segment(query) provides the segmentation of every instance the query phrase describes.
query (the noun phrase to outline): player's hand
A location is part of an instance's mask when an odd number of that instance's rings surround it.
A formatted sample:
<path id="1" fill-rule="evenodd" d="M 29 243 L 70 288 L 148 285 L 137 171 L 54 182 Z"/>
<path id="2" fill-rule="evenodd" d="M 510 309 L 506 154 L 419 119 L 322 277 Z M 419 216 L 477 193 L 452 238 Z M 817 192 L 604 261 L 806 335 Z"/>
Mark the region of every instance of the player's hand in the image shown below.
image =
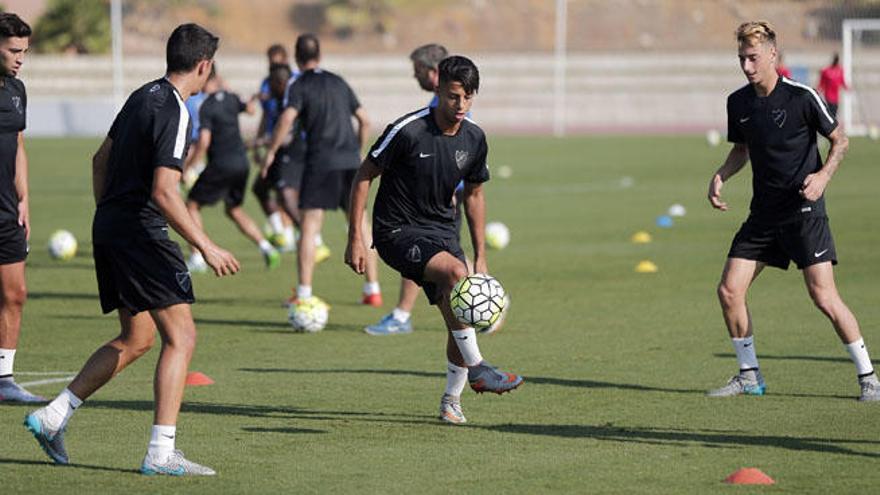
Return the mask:
<path id="1" fill-rule="evenodd" d="M 816 201 L 823 195 L 830 178 L 827 174 L 820 171 L 815 173 L 809 174 L 805 179 L 803 185 L 800 190 L 800 195 L 809 201 Z"/>
<path id="2" fill-rule="evenodd" d="M 260 172 L 261 178 L 265 179 L 267 177 L 269 168 L 270 168 L 274 160 L 275 156 L 275 152 L 271 150 L 267 150 L 265 155 L 263 159 L 262 167 Z"/>
<path id="3" fill-rule="evenodd" d="M 17 219 L 19 226 L 23 227 L 25 231 L 26 238 L 29 242 L 30 234 L 29 211 L 29 206 L 27 200 L 23 200 L 18 203 L 18 219 Z"/>
<path id="4" fill-rule="evenodd" d="M 221 276 L 232 275 L 238 272 L 240 268 L 240 264 L 236 258 L 229 252 L 215 245 L 211 245 L 201 251 L 206 262 L 213 270 L 216 276 L 221 277 Z"/>
<path id="5" fill-rule="evenodd" d="M 475 273 L 487 274 L 489 273 L 487 263 L 484 258 L 480 259 L 475 259 L 473 268 Z"/>
<path id="6" fill-rule="evenodd" d="M 710 203 L 713 207 L 722 211 L 728 211 L 728 204 L 721 199 L 721 190 L 723 186 L 723 181 L 720 175 L 715 174 L 710 181 L 707 197 Z"/>
<path id="7" fill-rule="evenodd" d="M 366 248 L 362 242 L 350 241 L 345 252 L 345 263 L 354 271 L 358 274 L 363 274 L 366 269 Z"/>

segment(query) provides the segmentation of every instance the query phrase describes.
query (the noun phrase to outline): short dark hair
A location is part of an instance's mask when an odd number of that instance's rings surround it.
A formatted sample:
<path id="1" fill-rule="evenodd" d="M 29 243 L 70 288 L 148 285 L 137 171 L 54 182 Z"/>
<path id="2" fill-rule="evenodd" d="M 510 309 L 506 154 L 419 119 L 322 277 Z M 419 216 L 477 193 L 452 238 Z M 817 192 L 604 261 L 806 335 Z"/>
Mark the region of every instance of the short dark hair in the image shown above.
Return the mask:
<path id="1" fill-rule="evenodd" d="M 188 72 L 195 68 L 199 62 L 213 58 L 218 46 L 219 38 L 197 24 L 189 23 L 178 26 L 169 37 L 166 49 L 166 58 L 167 72 L 172 73 Z"/>
<path id="2" fill-rule="evenodd" d="M 410 59 L 414 62 L 430 68 L 437 69 L 440 62 L 448 56 L 448 51 L 444 46 L 432 43 L 421 46 L 415 49 L 410 55 Z"/>
<path id="3" fill-rule="evenodd" d="M 17 15 L 13 13 L 0 13 L 0 38 L 21 37 L 30 37 L 32 33 L 31 27 Z"/>
<path id="4" fill-rule="evenodd" d="M 290 78 L 292 74 L 292 68 L 287 64 L 279 64 L 271 64 L 269 70 L 269 80 L 286 80 Z"/>
<path id="5" fill-rule="evenodd" d="M 439 65 L 439 80 L 440 84 L 455 82 L 460 83 L 467 94 L 477 93 L 479 89 L 479 71 L 475 64 L 467 57 L 459 56 L 451 56 L 442 60 Z"/>
<path id="6" fill-rule="evenodd" d="M 288 55 L 286 50 L 283 45 L 275 43 L 271 45 L 267 50 L 266 54 L 267 58 L 271 58 L 281 53 L 286 59 Z"/>
<path id="7" fill-rule="evenodd" d="M 320 58 L 320 44 L 316 35 L 309 33 L 303 34 L 298 37 L 295 44 L 295 58 L 297 63 L 304 64 Z"/>
<path id="8" fill-rule="evenodd" d="M 834 53 L 832 58 L 832 62 L 831 65 L 835 66 L 839 64 L 839 62 L 840 58 L 838 53 Z"/>

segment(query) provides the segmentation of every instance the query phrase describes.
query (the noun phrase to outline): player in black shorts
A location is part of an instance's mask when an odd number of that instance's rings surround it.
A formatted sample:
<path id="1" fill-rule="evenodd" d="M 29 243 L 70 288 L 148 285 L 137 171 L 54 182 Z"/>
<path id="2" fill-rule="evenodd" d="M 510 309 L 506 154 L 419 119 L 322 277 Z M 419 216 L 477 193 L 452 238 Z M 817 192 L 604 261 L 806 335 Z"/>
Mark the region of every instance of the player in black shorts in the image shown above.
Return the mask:
<path id="1" fill-rule="evenodd" d="M 214 475 L 211 469 L 189 461 L 175 447 L 176 423 L 183 395 L 188 366 L 195 347 L 196 333 L 190 306 L 194 301 L 191 280 L 178 245 L 168 238 L 168 225 L 201 251 L 217 276 L 234 274 L 240 268 L 237 260 L 228 252 L 216 246 L 190 218 L 178 190 L 191 125 L 183 99 L 201 90 L 210 73 L 219 38 L 193 23 L 177 26 L 167 42 L 167 75 L 141 87 L 129 97 L 93 159 L 93 185 L 97 207 L 93 224 L 93 247 L 101 305 L 105 314 L 117 310 L 122 333 L 99 348 L 67 387 L 50 404 L 27 415 L 24 423 L 53 461 L 62 465 L 69 462 L 63 439 L 68 420 L 83 401 L 152 347 L 157 329 L 163 341 L 154 380 L 155 410 L 151 439 L 141 469 L 142 474 L 189 475 Z"/>
<path id="2" fill-rule="evenodd" d="M 289 86 L 286 104 L 277 124 L 263 166 L 263 175 L 265 175 L 285 137 L 296 121 L 306 136 L 305 163 L 299 197 L 301 237 L 298 247 L 298 271 L 299 283 L 289 302 L 313 298 L 312 289 L 317 239 L 323 223 L 324 211 L 340 208 L 347 211 L 350 187 L 360 160 L 360 151 L 365 145 L 368 132 L 367 114 L 348 85 L 340 76 L 319 68 L 320 50 L 318 38 L 308 34 L 298 37 L 295 48 L 295 58 L 301 73 L 294 83 Z M 377 261 L 374 254 L 369 260 L 361 303 L 379 307 L 382 303 L 378 279 Z M 353 116 L 358 123 L 357 136 L 351 122 Z"/>
<path id="3" fill-rule="evenodd" d="M 24 61 L 25 54 L 28 50 L 31 28 L 14 13 L 1 13 L 0 18 L 0 103 L 0 402 L 38 402 L 46 400 L 29 392 L 15 382 L 13 374 L 14 360 L 21 328 L 22 314 L 27 295 L 25 275 L 25 262 L 28 252 L 27 242 L 30 233 L 28 183 L 28 165 L 23 136 L 26 123 L 27 96 L 23 82 L 16 77 Z"/>
<path id="4" fill-rule="evenodd" d="M 349 238 L 346 261 L 357 273 L 364 273 L 368 251 L 362 222 L 372 179 L 382 176 L 373 211 L 373 232 L 374 246 L 383 260 L 402 275 L 422 286 L 430 302 L 438 306 L 448 329 L 446 352 L 448 360 L 446 391 L 441 399 L 440 420 L 459 425 L 466 421 L 461 409 L 460 396 L 468 380 L 475 391 L 503 393 L 518 388 L 523 379 L 515 374 L 500 372 L 482 359 L 474 330 L 459 322 L 452 313 L 448 298 L 453 286 L 468 273 L 455 224 L 456 208 L 452 200 L 455 188 L 461 180 L 465 180 L 464 205 L 474 252 L 474 269 L 480 273 L 488 273 L 484 241 L 485 205 L 482 183 L 489 179 L 487 160 L 488 147 L 483 131 L 466 117 L 479 87 L 478 68 L 466 57 L 454 56 L 444 59 L 439 66 L 438 105 L 406 115 L 389 125 L 373 146 L 359 169 L 352 189 Z"/>
<path id="5" fill-rule="evenodd" d="M 814 89 L 777 75 L 775 68 L 777 58 L 776 33 L 769 23 L 760 21 L 743 23 L 736 31 L 740 64 L 749 84 L 731 94 L 727 100 L 728 140 L 734 144 L 724 163 L 713 176 L 709 185 L 708 198 L 713 207 L 725 211 L 729 206 L 719 198 L 723 183 L 739 171 L 751 159 L 753 175 L 753 194 L 749 216 L 733 240 L 718 288 L 718 294 L 723 314 L 737 357 L 740 371 L 723 387 L 709 391 L 709 396 L 762 395 L 767 390 L 756 359 L 752 320 L 746 302 L 746 294 L 751 284 L 767 265 L 786 270 L 791 260 L 801 269 L 809 293 L 814 303 L 830 320 L 856 366 L 862 401 L 880 401 L 880 387 L 855 318 L 837 292 L 833 271 L 837 256 L 825 209 L 824 190 L 848 149 L 848 139 Z M 832 145 L 823 164 L 817 146 L 817 133 L 827 138 Z"/>
<path id="6" fill-rule="evenodd" d="M 203 154 L 207 154 L 207 165 L 190 191 L 186 205 L 190 215 L 199 228 L 203 228 L 200 210 L 203 206 L 213 204 L 222 199 L 225 204 L 225 214 L 236 224 L 240 231 L 258 246 L 268 268 L 275 268 L 280 264 L 281 258 L 279 253 L 264 237 L 255 223 L 242 207 L 250 168 L 244 143 L 240 133 L 238 115 L 242 112 L 255 113 L 256 98 L 244 104 L 236 94 L 223 90 L 223 80 L 217 75 L 215 66 L 203 90 L 208 95 L 200 108 L 200 133 L 196 150 L 188 155 L 183 173 L 184 177 L 188 169 L 200 161 Z M 201 253 L 191 245 L 192 253 L 187 263 L 190 271 L 205 272 L 208 268 Z"/>

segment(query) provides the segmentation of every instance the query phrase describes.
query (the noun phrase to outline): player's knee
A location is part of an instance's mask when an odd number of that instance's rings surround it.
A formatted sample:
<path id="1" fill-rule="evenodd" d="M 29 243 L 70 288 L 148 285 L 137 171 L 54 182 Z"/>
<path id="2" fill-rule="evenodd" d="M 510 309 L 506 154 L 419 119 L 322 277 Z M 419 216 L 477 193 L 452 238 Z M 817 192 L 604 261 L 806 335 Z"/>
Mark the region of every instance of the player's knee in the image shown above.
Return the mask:
<path id="1" fill-rule="evenodd" d="M 743 299 L 744 293 L 736 288 L 724 282 L 720 282 L 717 288 L 717 294 L 719 301 L 723 307 L 729 307 L 733 306 Z"/>
<path id="2" fill-rule="evenodd" d="M 810 296 L 814 304 L 819 310 L 828 315 L 833 313 L 839 299 L 834 290 L 826 290 L 810 289 Z"/>
<path id="3" fill-rule="evenodd" d="M 453 286 L 459 281 L 464 278 L 468 276 L 468 272 L 466 266 L 460 263 L 455 263 L 448 272 L 449 278 L 448 282 L 449 287 Z"/>
<path id="4" fill-rule="evenodd" d="M 27 299 L 27 291 L 25 283 L 19 284 L 11 284 L 4 289 L 3 294 L 3 305 L 11 307 L 22 307 Z"/>

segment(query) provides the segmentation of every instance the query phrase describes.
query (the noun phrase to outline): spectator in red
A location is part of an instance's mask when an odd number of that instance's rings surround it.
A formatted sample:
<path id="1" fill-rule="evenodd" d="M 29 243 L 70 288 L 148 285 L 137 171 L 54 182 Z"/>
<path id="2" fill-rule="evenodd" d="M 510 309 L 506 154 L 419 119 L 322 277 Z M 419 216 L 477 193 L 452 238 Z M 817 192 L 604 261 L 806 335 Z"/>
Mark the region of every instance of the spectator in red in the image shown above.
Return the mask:
<path id="1" fill-rule="evenodd" d="M 777 60 L 776 71 L 779 76 L 784 77 L 788 79 L 792 79 L 792 74 L 788 67 L 784 64 L 783 53 L 780 51 L 778 54 Z"/>
<path id="2" fill-rule="evenodd" d="M 839 55 L 835 53 L 833 57 L 831 65 L 821 70 L 818 88 L 823 95 L 828 104 L 828 108 L 832 115 L 836 118 L 839 102 L 840 88 L 849 89 L 845 81 L 842 67 L 839 64 Z"/>

